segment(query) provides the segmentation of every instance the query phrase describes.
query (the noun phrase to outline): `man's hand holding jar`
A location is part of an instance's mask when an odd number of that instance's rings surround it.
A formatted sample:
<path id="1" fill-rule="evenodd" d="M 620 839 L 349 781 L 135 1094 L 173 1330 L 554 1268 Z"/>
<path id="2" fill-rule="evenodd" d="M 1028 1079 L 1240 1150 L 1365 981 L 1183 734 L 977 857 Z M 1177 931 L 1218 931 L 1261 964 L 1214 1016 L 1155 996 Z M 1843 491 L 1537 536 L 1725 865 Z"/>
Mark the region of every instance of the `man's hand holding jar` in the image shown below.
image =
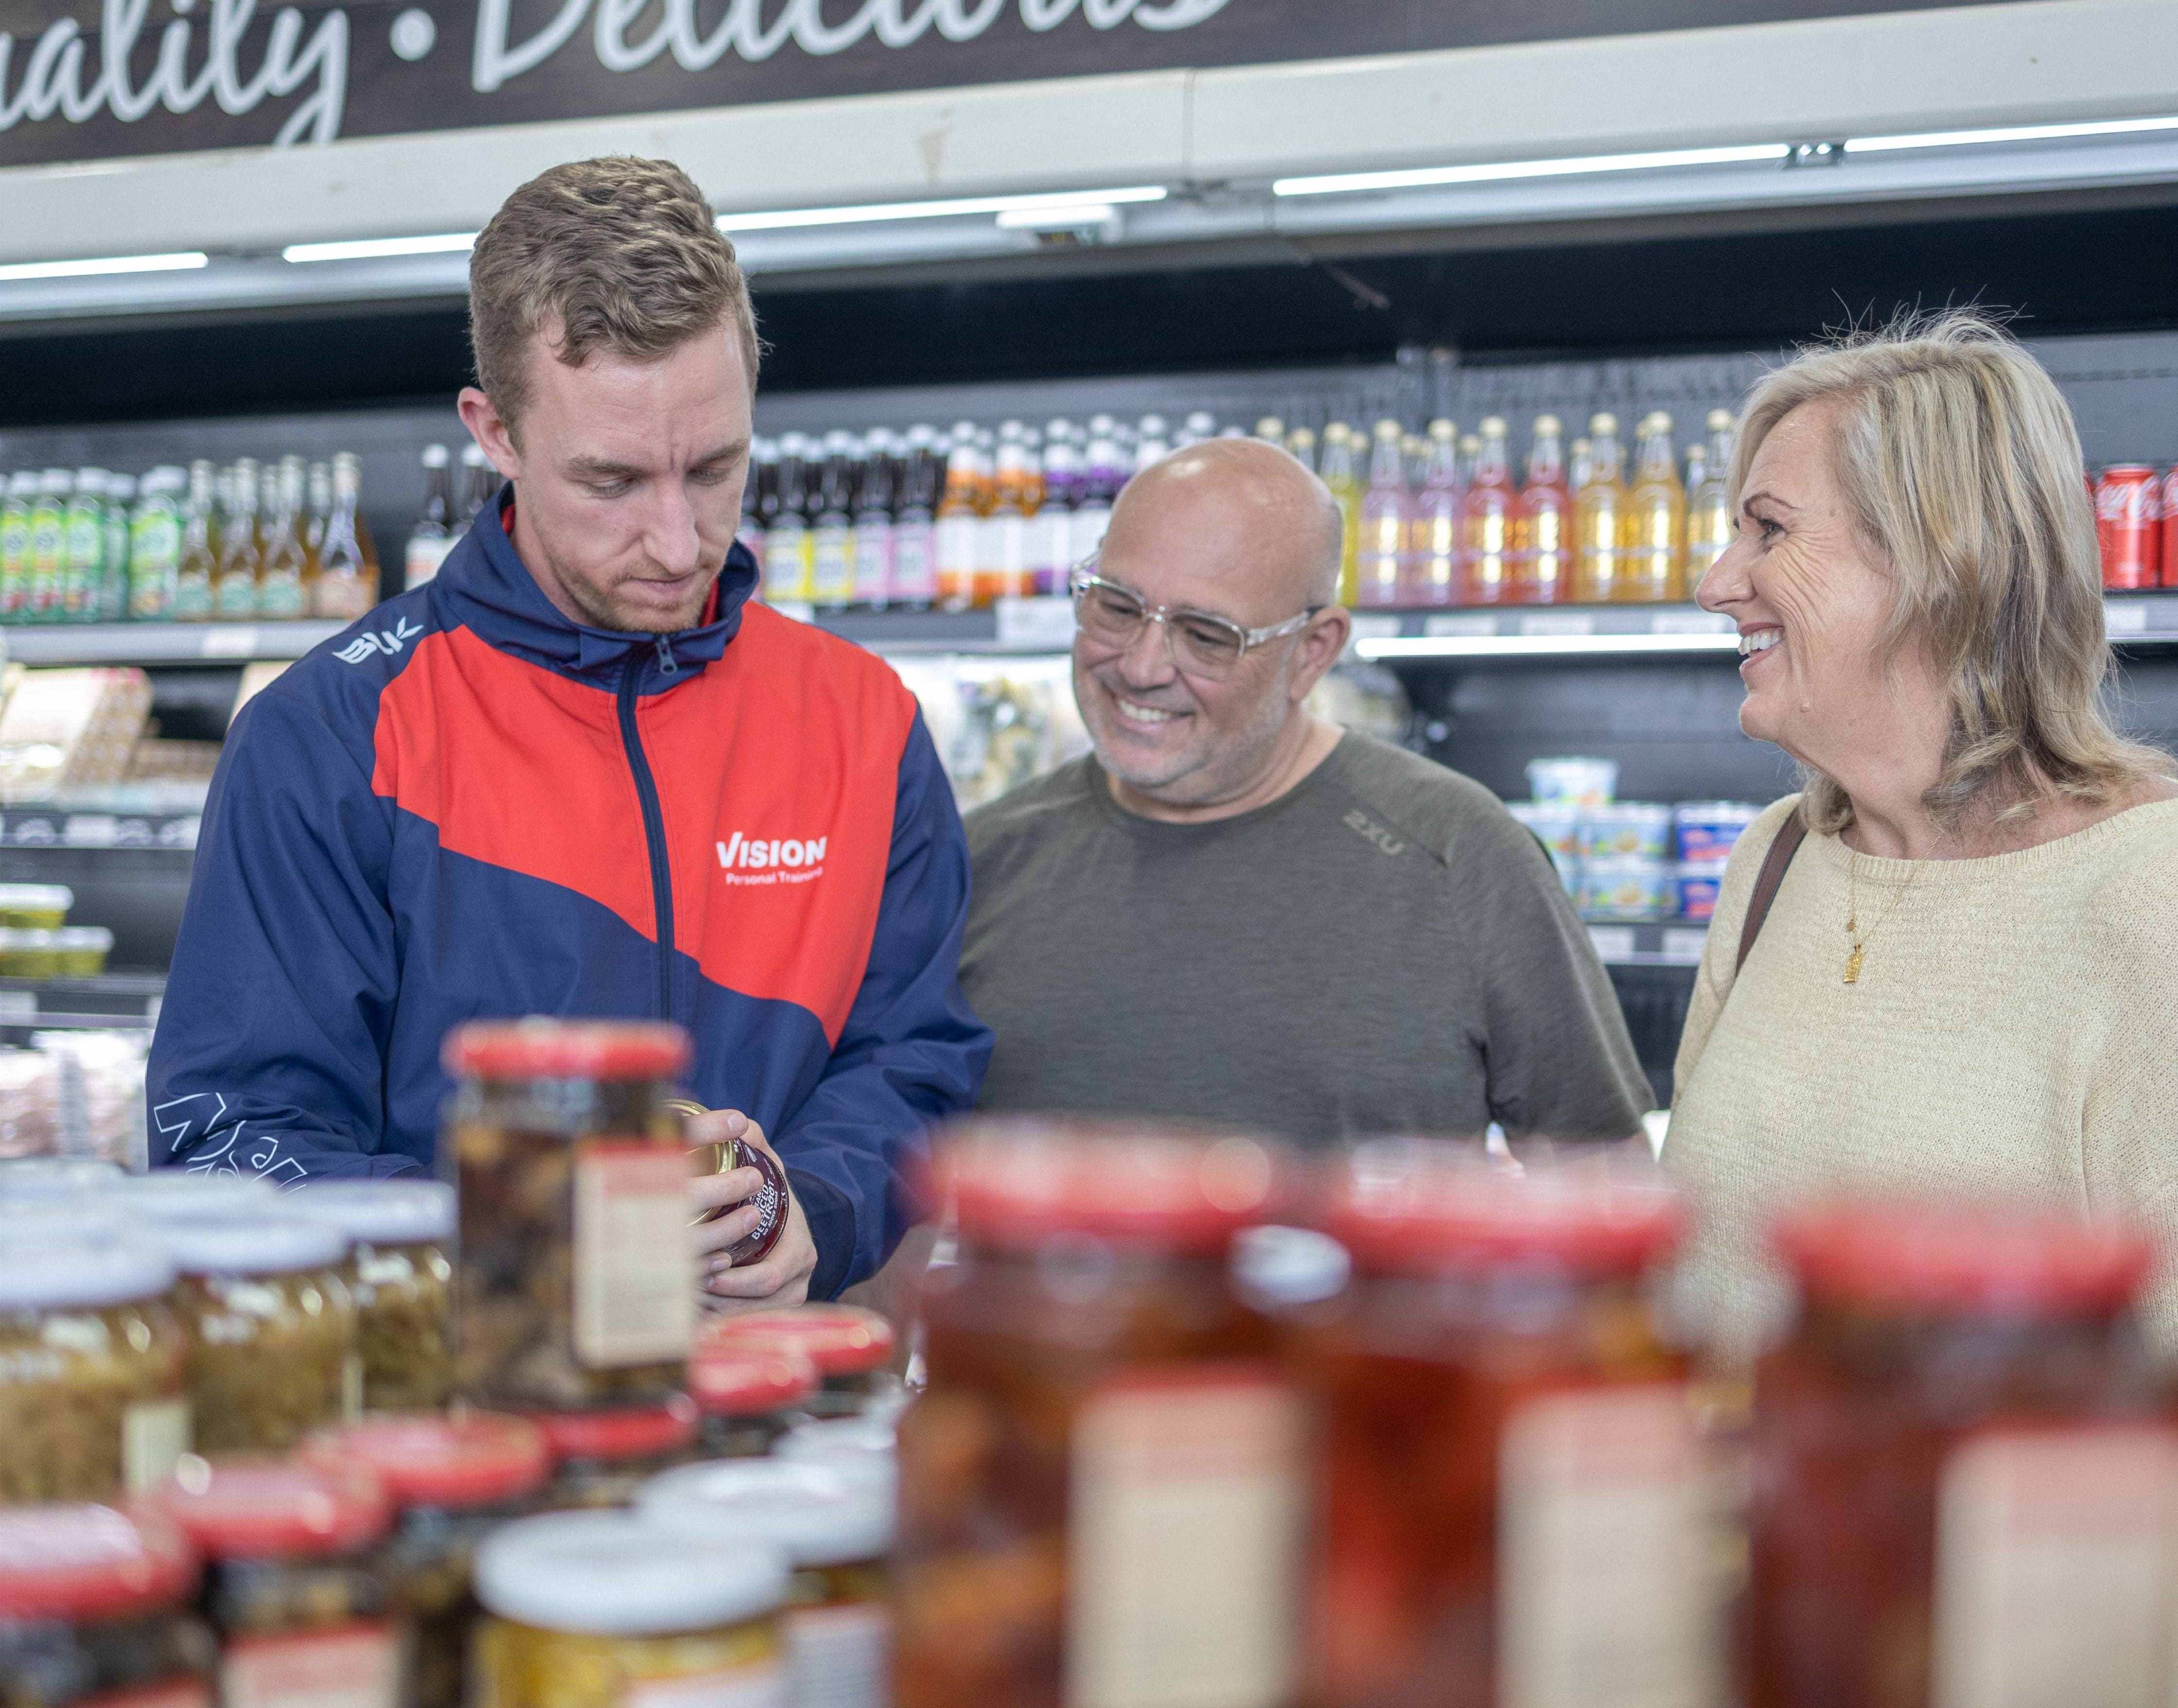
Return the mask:
<path id="1" fill-rule="evenodd" d="M 805 1214 L 785 1181 L 785 1170 L 759 1125 L 738 1110 L 688 1111 L 687 1140 L 700 1162 L 690 1186 L 700 1302 L 709 1312 L 733 1312 L 804 1302 L 818 1256 Z"/>

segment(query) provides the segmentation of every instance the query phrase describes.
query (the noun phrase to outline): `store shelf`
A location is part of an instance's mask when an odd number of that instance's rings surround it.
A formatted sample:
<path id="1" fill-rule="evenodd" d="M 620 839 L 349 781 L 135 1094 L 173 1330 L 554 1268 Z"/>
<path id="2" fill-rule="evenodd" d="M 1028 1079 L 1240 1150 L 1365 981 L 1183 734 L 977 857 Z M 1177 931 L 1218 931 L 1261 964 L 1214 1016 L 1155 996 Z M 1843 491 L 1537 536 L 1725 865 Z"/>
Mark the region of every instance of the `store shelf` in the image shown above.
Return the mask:
<path id="1" fill-rule="evenodd" d="M 3 631 L 8 659 L 33 666 L 222 664 L 298 658 L 347 625 L 332 620 L 198 624 L 135 623 L 9 626 Z"/>
<path id="2" fill-rule="evenodd" d="M 77 806 L 30 805 L 0 810 L 0 848 L 15 849 L 193 851 L 196 844 L 200 819 L 200 813 L 96 810 Z"/>
<path id="3" fill-rule="evenodd" d="M 1699 964 L 1709 930 L 1706 923 L 1674 920 L 1617 923 L 1592 922 L 1588 930 L 1599 958 L 1608 967 L 1693 967 Z"/>
<path id="4" fill-rule="evenodd" d="M 0 977 L 0 1028 L 90 1029 L 149 1026 L 156 1021 L 166 981 L 156 974 L 112 974 L 85 978 L 37 980 Z"/>

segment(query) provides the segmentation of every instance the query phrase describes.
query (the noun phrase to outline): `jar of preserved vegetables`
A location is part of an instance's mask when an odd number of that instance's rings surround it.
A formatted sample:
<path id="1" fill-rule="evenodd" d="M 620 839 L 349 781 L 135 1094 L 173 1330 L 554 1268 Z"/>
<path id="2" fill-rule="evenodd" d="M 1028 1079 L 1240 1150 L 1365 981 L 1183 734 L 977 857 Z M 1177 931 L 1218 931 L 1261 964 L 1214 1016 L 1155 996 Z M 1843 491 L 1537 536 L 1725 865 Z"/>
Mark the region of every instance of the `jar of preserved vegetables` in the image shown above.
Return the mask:
<path id="1" fill-rule="evenodd" d="M 472 1411 L 457 1417 L 374 1416 L 318 1438 L 309 1449 L 311 1457 L 359 1464 L 376 1473 L 397 1509 L 398 1518 L 382 1553 L 393 1604 L 408 1620 L 413 1637 L 413 1702 L 421 1708 L 457 1708 L 467 1700 L 467 1666 L 472 1633 L 479 1613 L 472 1588 L 473 1555 L 485 1535 L 501 1522 L 525 1513 L 551 1474 L 551 1454 L 542 1431 L 524 1419 Z"/>
<path id="2" fill-rule="evenodd" d="M 528 1020 L 465 1025 L 448 1036 L 445 1064 L 461 1081 L 446 1111 L 446 1149 L 458 1172 L 460 1223 L 457 1295 L 457 1388 L 478 1405 L 520 1411 L 658 1405 L 682 1388 L 695 1318 L 697 1272 L 690 1240 L 689 1164 L 669 1094 L 689 1057 L 687 1034 L 671 1025 Z"/>
<path id="3" fill-rule="evenodd" d="M 331 1227 L 294 1218 L 249 1214 L 162 1223 L 158 1234 L 180 1274 L 172 1300 L 188 1337 L 187 1373 L 195 1447 L 201 1453 L 287 1450 L 311 1432 L 358 1411 L 361 1392 L 353 1309 L 339 1271 L 347 1252 L 345 1238 Z"/>
<path id="4" fill-rule="evenodd" d="M 1756 1707 L 2163 1702 L 2170 1691 L 2171 1561 L 2178 1556 L 2178 1445 L 2168 1383 L 2145 1351 L 2132 1309 L 2151 1258 L 2145 1238 L 2022 1210 L 1983 1210 L 1895 1201 L 1815 1207 L 1781 1224 L 1776 1244 L 1800 1291 L 1798 1318 L 1787 1340 L 1758 1365 L 1753 1432 L 1749 1700 Z"/>
<path id="5" fill-rule="evenodd" d="M 219 1699 L 222 1708 L 404 1708 L 406 1630 L 391 1601 L 376 1547 L 387 1530 L 391 1510 L 379 1481 L 365 1469 L 308 1461 L 240 1457 L 213 1462 L 186 1458 L 172 1482 L 150 1498 L 188 1536 L 207 1562 L 202 1605 L 219 1641 Z"/>
<path id="6" fill-rule="evenodd" d="M 12 1708 L 210 1708 L 215 1658 L 211 1635 L 190 1609 L 200 1573 L 195 1553 L 178 1528 L 154 1513 L 125 1513 L 99 1505 L 30 1505 L 0 1511 L 0 1700 Z"/>
<path id="7" fill-rule="evenodd" d="M 707 1458 L 762 1457 L 789 1426 L 791 1413 L 817 1392 L 820 1379 L 815 1366 L 804 1354 L 790 1345 L 761 1342 L 736 1344 L 700 1334 L 689 1363 L 689 1394 L 699 1416 L 698 1453 Z"/>
<path id="8" fill-rule="evenodd" d="M 776 1615 L 786 1588 L 787 1564 L 778 1552 L 726 1537 L 698 1538 L 661 1531 L 623 1512 L 557 1514 L 504 1525 L 481 1546 L 476 1563 L 477 1595 L 490 1616 L 478 1632 L 476 1708 L 766 1708 L 783 1701 L 784 1671 Z"/>
<path id="9" fill-rule="evenodd" d="M 819 1304 L 760 1310 L 722 1317 L 707 1328 L 706 1335 L 720 1345 L 768 1341 L 800 1351 L 817 1366 L 823 1384 L 804 1407 L 814 1416 L 843 1416 L 860 1412 L 878 1396 L 900 1385 L 890 1367 L 897 1343 L 893 1324 L 879 1312 L 856 1307 Z"/>
<path id="10" fill-rule="evenodd" d="M 190 1443 L 190 1412 L 185 1379 L 188 1340 L 165 1301 L 175 1281 L 174 1264 L 156 1244 L 0 1237 L 0 1503 L 110 1499 L 125 1490 L 140 1492 L 164 1480 Z"/>
<path id="11" fill-rule="evenodd" d="M 142 1175 L 128 1175 L 97 1190 L 110 1196 L 116 1209 L 152 1222 L 194 1220 L 243 1214 L 277 1213 L 281 1196 L 260 1176 L 189 1172 L 172 1169 L 162 1169 Z"/>
<path id="12" fill-rule="evenodd" d="M 335 1227 L 351 1242 L 351 1254 L 344 1275 L 355 1307 L 364 1408 L 375 1411 L 430 1411 L 444 1405 L 452 1388 L 451 1265 L 447 1254 L 456 1231 L 455 1195 L 451 1187 L 438 1181 L 342 1181 L 310 1186 L 286 1198 L 282 1209 Z"/>
<path id="13" fill-rule="evenodd" d="M 895 1487 L 891 1479 L 853 1475 L 838 1467 L 774 1460 L 744 1460 L 685 1466 L 665 1473 L 645 1487 L 637 1502 L 637 1515 L 658 1527 L 702 1537 L 731 1537 L 782 1551 L 793 1570 L 782 1618 L 790 1677 L 788 1700 L 813 1708 L 885 1708 L 891 1625 L 885 1574 L 896 1531 Z"/>
<path id="14" fill-rule="evenodd" d="M 1709 1500 L 1683 1355 L 1665 1342 L 1650 1300 L 1654 1274 L 1675 1249 L 1683 1223 L 1678 1200 L 1650 1172 L 1588 1163 L 1518 1170 L 1427 1142 L 1361 1146 L 1323 1201 L 1326 1227 L 1350 1251 L 1356 1278 L 1344 1294 L 1286 1319 L 1298 1366 L 1318 1400 L 1318 1531 L 1312 1587 L 1311 1700 L 1327 1705 L 1617 1701 L 1638 1678 L 1640 1700 L 1700 1705 L 1712 1702 L 1721 1672 L 1721 1611 L 1711 1572 Z"/>
<path id="15" fill-rule="evenodd" d="M 626 1506 L 651 1476 L 689 1460 L 697 1437 L 696 1410 L 686 1395 L 676 1395 L 662 1405 L 620 1410 L 532 1414 L 552 1451 L 555 1471 L 538 1505 L 544 1509 L 599 1509 Z"/>
<path id="16" fill-rule="evenodd" d="M 744 1203 L 756 1211 L 757 1221 L 750 1231 L 721 1253 L 733 1264 L 745 1266 L 761 1261 L 776 1245 L 786 1225 L 790 1196 L 783 1169 L 774 1155 L 742 1138 L 731 1138 L 690 1148 L 692 1172 L 701 1175 L 727 1172 L 743 1167 L 753 1169 L 762 1179 L 758 1191 Z M 700 1103 L 678 1098 L 668 1100 L 667 1107 L 687 1121 L 710 1114 Z M 709 1212 L 703 1220 L 710 1220 L 728 1213 L 723 1210 Z"/>
<path id="17" fill-rule="evenodd" d="M 25 1197 L 50 1199 L 78 1197 L 94 1200 L 119 1190 L 125 1172 L 115 1163 L 90 1159 L 36 1156 L 0 1160 L 0 1199 Z"/>
<path id="18" fill-rule="evenodd" d="M 1275 1366 L 1270 1325 L 1239 1301 L 1229 1280 L 1228 1248 L 1240 1227 L 1266 1219 L 1281 1173 L 1271 1148 L 1242 1135 L 1159 1134 L 1121 1126 L 1025 1121 L 964 1128 L 941 1149 L 937 1181 L 957 1202 L 959 1262 L 931 1273 L 924 1298 L 929 1388 L 899 1424 L 901 1536 L 895 1574 L 895 1687 L 900 1708 L 953 1708 L 978 1703 L 1208 1701 L 1232 1708 L 1280 1708 L 1294 1688 L 1305 1473 L 1301 1405 Z"/>

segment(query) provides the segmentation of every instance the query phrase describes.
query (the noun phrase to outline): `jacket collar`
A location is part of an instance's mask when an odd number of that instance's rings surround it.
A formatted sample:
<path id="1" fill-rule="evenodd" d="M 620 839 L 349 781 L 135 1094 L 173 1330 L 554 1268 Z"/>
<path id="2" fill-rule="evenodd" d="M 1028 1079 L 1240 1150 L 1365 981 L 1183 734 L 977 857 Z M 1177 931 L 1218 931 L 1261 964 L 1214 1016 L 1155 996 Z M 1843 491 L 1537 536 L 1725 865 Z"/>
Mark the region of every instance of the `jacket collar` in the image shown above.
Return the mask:
<path id="1" fill-rule="evenodd" d="M 710 621 L 670 635 L 609 630 L 573 622 L 550 602 L 517 552 L 502 524 L 512 488 L 504 487 L 479 511 L 441 567 L 435 586 L 452 604 L 455 619 L 499 649 L 568 674 L 595 679 L 618 678 L 632 653 L 648 652 L 668 686 L 681 669 L 715 663 L 738 631 L 744 607 L 758 584 L 755 558 L 736 540 L 714 587 Z"/>

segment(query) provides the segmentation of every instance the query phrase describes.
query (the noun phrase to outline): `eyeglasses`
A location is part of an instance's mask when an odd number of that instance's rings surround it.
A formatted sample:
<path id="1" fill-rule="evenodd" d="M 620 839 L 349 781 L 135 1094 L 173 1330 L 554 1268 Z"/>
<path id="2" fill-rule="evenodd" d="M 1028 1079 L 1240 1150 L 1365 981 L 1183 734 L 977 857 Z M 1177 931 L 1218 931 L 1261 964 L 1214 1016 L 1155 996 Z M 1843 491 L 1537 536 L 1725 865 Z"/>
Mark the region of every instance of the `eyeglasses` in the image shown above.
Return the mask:
<path id="1" fill-rule="evenodd" d="M 1250 649 L 1300 631 L 1325 607 L 1314 604 L 1281 623 L 1251 630 L 1223 616 L 1185 607 L 1151 606 L 1135 591 L 1095 573 L 1098 559 L 1092 556 L 1071 572 L 1069 581 L 1079 631 L 1100 645 L 1121 652 L 1132 646 L 1148 624 L 1163 624 L 1175 666 L 1188 674 L 1208 679 L 1229 675 Z"/>

